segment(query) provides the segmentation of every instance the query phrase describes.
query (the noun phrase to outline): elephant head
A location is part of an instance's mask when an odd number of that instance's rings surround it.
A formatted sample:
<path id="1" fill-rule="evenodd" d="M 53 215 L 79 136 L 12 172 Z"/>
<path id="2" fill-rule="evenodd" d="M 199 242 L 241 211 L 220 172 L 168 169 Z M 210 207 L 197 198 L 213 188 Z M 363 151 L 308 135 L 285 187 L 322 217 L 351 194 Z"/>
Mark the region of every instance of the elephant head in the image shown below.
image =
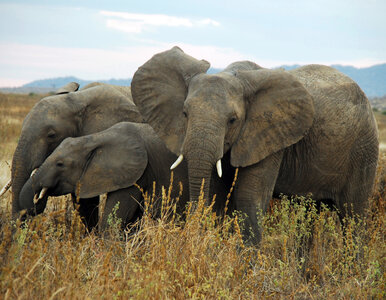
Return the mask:
<path id="1" fill-rule="evenodd" d="M 230 151 L 230 164 L 235 167 L 247 167 L 255 164 L 272 154 L 299 141 L 305 134 L 312 124 L 314 112 L 313 101 L 311 96 L 300 82 L 292 75 L 284 71 L 263 69 L 254 63 L 247 61 L 235 62 L 218 74 L 206 74 L 210 64 L 203 60 L 198 60 L 186 54 L 177 46 L 170 50 L 157 54 L 137 70 L 132 81 L 132 89 L 133 99 L 145 119 L 165 142 L 168 148 L 182 159 L 186 159 L 188 164 L 190 199 L 197 200 L 203 179 L 205 180 L 204 193 L 208 197 L 211 173 L 215 165 L 221 177 L 221 160 L 226 153 Z"/>
<path id="2" fill-rule="evenodd" d="M 63 140 L 68 137 L 75 137 L 101 131 L 118 122 L 127 121 L 142 122 L 142 118 L 132 100 L 114 87 L 105 84 L 94 86 L 78 91 L 79 84 L 71 83 L 59 90 L 57 94 L 42 99 L 33 107 L 24 120 L 18 144 L 13 157 L 12 166 L 12 213 L 14 217 L 18 217 L 18 212 L 24 207 L 30 207 L 33 202 L 20 204 L 19 195 L 21 190 L 34 170 L 38 168 Z M 38 214 L 45 209 L 46 196 L 36 208 Z"/>
<path id="3" fill-rule="evenodd" d="M 21 190 L 19 204 L 22 209 L 33 210 L 39 206 L 44 197 L 49 195 L 56 196 L 72 193 L 82 198 L 88 198 L 129 187 L 136 183 L 143 174 L 148 164 L 148 159 L 146 145 L 138 130 L 139 124 L 125 122 L 119 123 L 108 129 L 97 133 L 75 138 L 68 137 L 60 144 L 38 169 L 35 174 L 28 179 Z"/>

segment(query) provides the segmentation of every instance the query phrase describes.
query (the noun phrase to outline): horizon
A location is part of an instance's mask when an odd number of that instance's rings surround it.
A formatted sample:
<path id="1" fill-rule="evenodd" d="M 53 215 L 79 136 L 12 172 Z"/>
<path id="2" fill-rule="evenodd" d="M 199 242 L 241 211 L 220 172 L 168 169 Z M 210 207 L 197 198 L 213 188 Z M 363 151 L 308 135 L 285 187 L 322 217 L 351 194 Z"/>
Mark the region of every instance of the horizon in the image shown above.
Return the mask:
<path id="1" fill-rule="evenodd" d="M 0 87 L 18 87 L 36 80 L 72 76 L 89 80 L 107 80 L 111 78 L 131 78 L 136 69 L 157 53 L 178 45 L 188 54 L 198 59 L 204 59 L 210 62 L 212 68 L 222 69 L 232 62 L 240 60 L 250 60 L 268 68 L 290 65 L 320 64 L 349 66 L 363 68 L 386 63 L 386 25 L 383 14 L 386 9 L 386 2 L 354 0 L 343 0 L 337 3 L 333 0 L 315 0 L 311 4 L 308 0 L 259 2 L 240 0 L 236 6 L 230 1 L 213 0 L 209 2 L 198 0 L 194 3 L 174 0 L 163 3 L 145 0 L 140 3 L 128 3 L 120 1 L 91 1 L 59 0 L 54 2 L 46 0 L 18 0 L 8 1 L 0 0 Z"/>
<path id="2" fill-rule="evenodd" d="M 11 88 L 9 89 L 15 88 L 19 88 L 31 83 L 38 81 L 52 80 L 70 78 L 74 78 L 78 80 L 85 81 L 97 81 L 95 82 L 102 81 L 117 80 L 117 81 L 121 80 L 132 79 L 132 76 L 131 76 L 124 78 L 110 77 L 112 78 L 103 78 L 95 79 L 81 78 L 77 76 L 73 75 L 66 75 L 62 76 L 45 78 L 39 78 L 22 84 L 17 86 L 1 86 L 0 84 L 0 88 Z M 357 67 L 350 65 L 346 65 L 338 64 L 328 65 L 333 67 L 335 66 L 350 67 L 357 69 L 357 70 L 371 68 L 376 66 L 385 65 L 386 63 L 379 63 L 381 64 L 376 64 L 368 66 L 362 67 Z M 283 65 L 271 67 L 274 68 L 287 67 L 300 66 L 304 66 L 302 65 L 296 64 L 293 64 L 289 65 Z M 216 69 L 220 69 L 221 71 L 221 68 L 214 68 Z"/>

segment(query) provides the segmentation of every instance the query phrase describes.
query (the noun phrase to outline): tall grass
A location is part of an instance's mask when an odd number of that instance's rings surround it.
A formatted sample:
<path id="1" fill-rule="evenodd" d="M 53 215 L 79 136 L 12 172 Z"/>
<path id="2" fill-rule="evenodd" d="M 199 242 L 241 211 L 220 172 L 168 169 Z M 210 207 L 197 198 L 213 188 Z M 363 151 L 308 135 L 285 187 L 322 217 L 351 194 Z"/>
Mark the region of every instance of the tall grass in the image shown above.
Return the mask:
<path id="1" fill-rule="evenodd" d="M 384 194 L 374 195 L 371 213 L 365 218 L 346 218 L 342 229 L 335 213 L 323 206 L 319 212 L 312 198 L 300 198 L 292 199 L 285 197 L 273 203 L 269 213 L 262 218 L 263 239 L 259 248 L 245 245 L 240 234 L 240 223 L 237 216 L 218 218 L 201 197 L 193 210 L 191 204 L 186 207 L 184 222 L 175 212 L 175 202 L 166 191 L 161 200 L 151 195 L 146 195 L 143 218 L 126 229 L 123 237 L 116 220 L 111 216 L 110 235 L 106 237 L 86 233 L 80 218 L 75 210 L 60 209 L 34 218 L 23 224 L 13 224 L 8 220 L 2 220 L 0 252 L 1 276 L 0 292 L 5 298 L 34 299 L 67 298 L 74 299 L 97 298 L 120 299 L 187 299 L 247 299 L 265 297 L 336 299 L 341 298 L 384 298 L 385 236 Z M 162 211 L 157 219 L 150 208 L 158 205 L 156 201 L 161 201 Z"/>
<path id="2" fill-rule="evenodd" d="M 69 197 L 50 198 L 46 212 L 24 223 L 12 223 L 9 214 L 10 192 L 1 201 L 9 204 L 0 208 L 0 298 L 7 299 L 220 299 L 258 299 L 262 298 L 317 299 L 385 299 L 385 215 L 384 208 L 386 173 L 386 155 L 380 158 L 377 180 L 367 217 L 346 218 L 341 226 L 336 213 L 323 206 L 319 208 L 311 197 L 293 198 L 283 197 L 271 202 L 269 213 L 262 217 L 263 238 L 259 248 L 244 244 L 241 236 L 242 218 L 238 215 L 217 217 L 201 196 L 195 205 L 188 204 L 182 219 L 176 212 L 176 199 L 171 198 L 170 188 L 164 189 L 162 199 L 156 199 L 154 195 L 145 195 L 144 216 L 138 222 L 127 227 L 123 234 L 120 230 L 120 221 L 113 212 L 109 218 L 109 234 L 105 236 L 87 233 L 76 210 L 73 209 Z"/>
<path id="3" fill-rule="evenodd" d="M 43 95 L 30 95 L 6 94 L 0 93 L 0 190 L 11 177 L 11 164 L 13 153 L 16 147 L 21 130 L 23 120 L 33 106 Z M 4 201 L 4 199 L 0 199 L 0 210 L 8 212 L 10 211 L 10 206 L 9 201 Z"/>

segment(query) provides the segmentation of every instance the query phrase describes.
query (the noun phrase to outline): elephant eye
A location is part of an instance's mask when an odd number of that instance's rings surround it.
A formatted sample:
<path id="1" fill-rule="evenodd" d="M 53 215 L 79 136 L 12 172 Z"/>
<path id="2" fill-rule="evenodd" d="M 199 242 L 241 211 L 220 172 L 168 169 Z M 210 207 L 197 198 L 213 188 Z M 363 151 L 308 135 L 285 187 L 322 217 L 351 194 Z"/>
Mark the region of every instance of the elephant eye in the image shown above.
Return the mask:
<path id="1" fill-rule="evenodd" d="M 228 120 L 230 121 L 228 121 L 230 125 L 234 124 L 237 119 L 235 116 L 232 117 Z"/>
<path id="2" fill-rule="evenodd" d="M 183 113 L 183 114 L 185 118 L 187 118 L 187 114 L 184 110 Z"/>
<path id="3" fill-rule="evenodd" d="M 48 138 L 52 139 L 56 137 L 56 135 L 54 131 L 49 131 L 47 135 Z"/>
<path id="4" fill-rule="evenodd" d="M 63 167 L 64 165 L 65 164 L 61 161 L 58 161 L 56 164 L 57 167 Z"/>

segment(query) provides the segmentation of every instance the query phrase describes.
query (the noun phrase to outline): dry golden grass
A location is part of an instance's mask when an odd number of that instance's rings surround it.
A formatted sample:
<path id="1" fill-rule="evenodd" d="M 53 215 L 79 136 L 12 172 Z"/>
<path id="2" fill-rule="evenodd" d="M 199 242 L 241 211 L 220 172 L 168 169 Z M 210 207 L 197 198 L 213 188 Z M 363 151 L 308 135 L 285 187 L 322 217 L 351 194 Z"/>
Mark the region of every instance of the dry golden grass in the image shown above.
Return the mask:
<path id="1" fill-rule="evenodd" d="M 379 132 L 379 136 L 381 144 L 381 149 L 382 151 L 386 151 L 386 111 L 382 112 L 378 112 L 380 111 L 374 113 L 377 120 L 378 128 Z"/>
<path id="2" fill-rule="evenodd" d="M 292 298 L 297 299 L 385 299 L 385 215 L 384 208 L 386 173 L 386 154 L 380 158 L 377 182 L 368 216 L 363 219 L 346 219 L 344 235 L 335 213 L 324 208 L 318 213 L 314 202 L 309 198 L 289 199 L 285 197 L 279 201 L 273 202 L 269 213 L 261 220 L 264 231 L 260 249 L 243 244 L 240 232 L 243 216 L 237 215 L 220 220 L 213 213 L 210 207 L 206 207 L 201 197 L 194 211 L 191 206 L 187 206 L 185 222 L 174 213 L 174 200 L 170 199 L 168 189 L 164 193 L 161 218 L 153 219 L 150 213 L 154 197 L 146 197 L 145 213 L 138 226 L 129 227 L 123 236 L 118 229 L 120 222 L 112 213 L 109 219 L 109 237 L 86 233 L 77 213 L 73 209 L 67 196 L 50 200 L 48 210 L 25 224 L 13 224 L 10 220 L 10 192 L 1 200 L 0 215 L 0 298 L 7 299 L 220 299 Z M 8 140 L 16 142 L 19 132 L 15 129 L 6 129 Z M 1 160 L 8 158 L 2 154 Z"/>
<path id="3" fill-rule="evenodd" d="M 31 94 L 30 96 L 26 95 L 10 94 L 4 94 L 0 93 L 0 185 L 3 186 L 10 177 L 10 169 L 13 153 L 16 147 L 22 124 L 24 118 L 36 102 L 41 99 L 42 95 L 37 95 Z"/>

